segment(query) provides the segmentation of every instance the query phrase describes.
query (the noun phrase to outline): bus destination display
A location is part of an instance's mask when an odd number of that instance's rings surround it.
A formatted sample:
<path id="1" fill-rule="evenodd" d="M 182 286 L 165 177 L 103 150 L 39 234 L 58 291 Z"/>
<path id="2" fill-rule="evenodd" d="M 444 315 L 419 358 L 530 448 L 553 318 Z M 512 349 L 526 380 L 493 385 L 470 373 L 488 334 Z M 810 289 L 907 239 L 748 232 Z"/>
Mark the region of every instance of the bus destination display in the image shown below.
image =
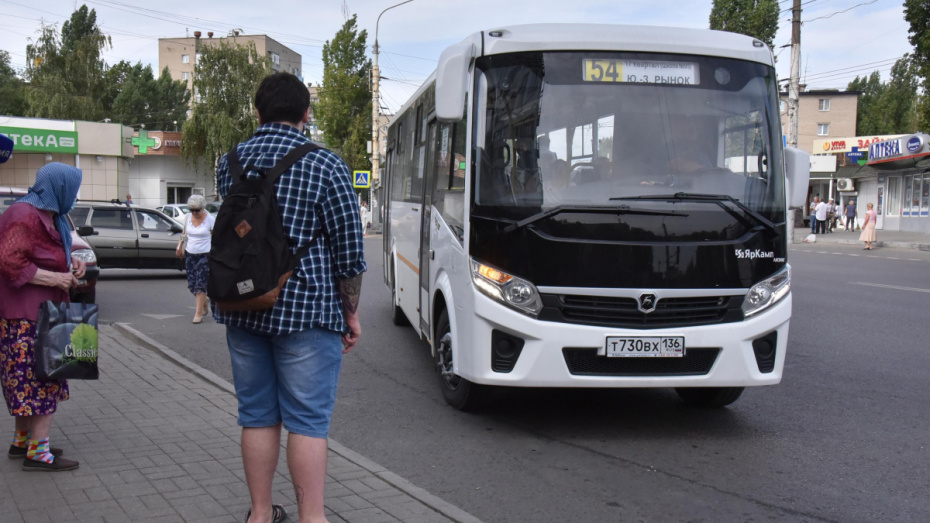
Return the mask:
<path id="1" fill-rule="evenodd" d="M 613 59 L 583 59 L 583 80 L 587 82 L 612 82 L 687 85 L 699 85 L 699 64 L 686 62 L 653 61 Z"/>

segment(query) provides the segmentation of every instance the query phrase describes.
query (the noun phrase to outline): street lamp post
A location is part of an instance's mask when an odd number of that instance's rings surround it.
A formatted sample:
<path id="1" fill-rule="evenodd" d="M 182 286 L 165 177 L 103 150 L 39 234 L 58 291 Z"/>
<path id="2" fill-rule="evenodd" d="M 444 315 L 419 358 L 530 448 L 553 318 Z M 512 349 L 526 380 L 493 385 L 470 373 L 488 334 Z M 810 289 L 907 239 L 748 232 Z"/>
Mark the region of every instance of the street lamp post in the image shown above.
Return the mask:
<path id="1" fill-rule="evenodd" d="M 414 0 L 406 0 L 406 1 L 396 4 L 385 9 L 380 13 L 376 21 L 376 26 L 375 37 L 373 47 L 372 91 L 372 171 L 371 176 L 373 181 L 377 180 L 380 181 L 380 113 L 379 90 L 380 73 L 378 63 L 378 29 L 380 18 L 386 11 L 410 2 Z"/>

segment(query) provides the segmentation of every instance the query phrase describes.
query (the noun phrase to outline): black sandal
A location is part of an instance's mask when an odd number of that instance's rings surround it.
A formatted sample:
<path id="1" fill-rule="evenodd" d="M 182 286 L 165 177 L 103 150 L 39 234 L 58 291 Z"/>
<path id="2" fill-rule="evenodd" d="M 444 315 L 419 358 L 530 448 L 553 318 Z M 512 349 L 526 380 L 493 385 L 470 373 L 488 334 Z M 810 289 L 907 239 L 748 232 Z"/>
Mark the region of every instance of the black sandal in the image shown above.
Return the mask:
<path id="1" fill-rule="evenodd" d="M 283 505 L 277 504 L 272 504 L 273 514 L 273 523 L 280 523 L 284 521 L 287 517 L 287 513 Z M 246 523 L 247 523 L 251 515 L 251 509 L 247 512 Z"/>

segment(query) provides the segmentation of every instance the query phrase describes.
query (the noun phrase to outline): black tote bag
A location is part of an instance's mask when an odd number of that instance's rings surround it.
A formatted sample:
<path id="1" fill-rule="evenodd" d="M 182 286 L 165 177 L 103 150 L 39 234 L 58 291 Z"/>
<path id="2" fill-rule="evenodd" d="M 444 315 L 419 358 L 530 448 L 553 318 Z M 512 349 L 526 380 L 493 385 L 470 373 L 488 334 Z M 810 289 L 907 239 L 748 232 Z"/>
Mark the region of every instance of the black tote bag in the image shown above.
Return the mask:
<path id="1" fill-rule="evenodd" d="M 99 378 L 98 363 L 98 306 L 94 304 L 56 302 L 49 300 L 40 304 L 37 326 L 37 337 L 35 349 L 35 372 L 39 378 L 60 380 L 71 379 L 95 380 Z"/>

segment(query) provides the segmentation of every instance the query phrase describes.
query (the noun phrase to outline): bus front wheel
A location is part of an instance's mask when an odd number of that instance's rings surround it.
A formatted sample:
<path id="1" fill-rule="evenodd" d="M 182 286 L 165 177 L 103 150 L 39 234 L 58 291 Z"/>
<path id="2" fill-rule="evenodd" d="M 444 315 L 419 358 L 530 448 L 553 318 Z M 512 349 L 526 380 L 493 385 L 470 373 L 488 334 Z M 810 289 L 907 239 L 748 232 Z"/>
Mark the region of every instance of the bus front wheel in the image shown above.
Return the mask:
<path id="1" fill-rule="evenodd" d="M 729 405 L 736 401 L 744 391 L 744 387 L 718 387 L 686 388 L 675 388 L 676 392 L 686 405 L 697 407 L 714 408 L 723 407 Z"/>
<path id="2" fill-rule="evenodd" d="M 471 382 L 455 374 L 453 370 L 453 339 L 447 310 L 443 310 L 437 321 L 436 336 L 437 342 L 434 359 L 439 376 L 440 385 L 444 398 L 449 405 L 459 410 L 468 411 L 474 410 L 480 406 L 483 390 L 482 386 Z"/>

